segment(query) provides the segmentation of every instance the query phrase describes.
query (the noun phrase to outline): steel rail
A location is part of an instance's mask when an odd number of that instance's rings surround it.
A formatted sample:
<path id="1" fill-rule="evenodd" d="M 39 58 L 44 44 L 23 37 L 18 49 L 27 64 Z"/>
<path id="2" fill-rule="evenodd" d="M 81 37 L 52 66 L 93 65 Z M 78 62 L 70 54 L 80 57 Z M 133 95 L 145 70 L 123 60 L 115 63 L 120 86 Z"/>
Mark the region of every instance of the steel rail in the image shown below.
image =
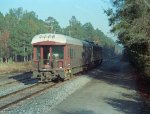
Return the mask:
<path id="1" fill-rule="evenodd" d="M 0 95 L 0 100 L 1 100 L 9 96 L 17 94 L 20 92 L 22 92 L 26 90 L 30 89 L 39 85 L 39 83 L 38 83 L 36 84 L 35 84 L 31 86 L 18 90 L 8 94 L 1 96 Z"/>
<path id="2" fill-rule="evenodd" d="M 44 87 L 41 89 L 37 91 L 25 96 L 21 98 L 17 99 L 16 100 L 6 104 L 0 107 L 0 110 L 3 110 L 7 108 L 20 102 L 32 97 L 37 95 L 49 89 L 57 84 L 58 83 L 53 83 L 49 85 Z M 22 90 L 17 91 L 9 94 L 1 97 L 0 100 L 7 97 L 11 97 L 17 94 L 18 93 L 20 93 L 24 91 L 25 90 L 30 89 L 36 86 L 37 86 L 41 85 L 39 84 L 40 83 L 36 84 L 27 88 L 26 88 Z"/>
<path id="3" fill-rule="evenodd" d="M 39 86 L 39 90 L 36 91 L 32 93 L 21 98 L 15 100 L 11 102 L 5 104 L 1 106 L 0 107 L 0 111 L 5 110 L 3 109 L 9 108 L 9 107 L 17 104 L 22 101 L 24 101 L 29 98 L 31 98 L 49 89 L 55 86 L 56 85 L 61 86 L 63 84 L 67 83 L 67 82 L 75 79 L 79 76 L 73 76 L 69 78 L 70 79 L 65 80 L 62 82 L 55 83 L 51 82 L 52 83 L 47 84 L 47 86 L 44 86 L 42 89 L 40 86 L 45 84 L 37 83 L 29 87 L 16 91 L 0 97 L 0 101 L 3 100 L 8 99 L 6 98 L 12 97 L 13 99 L 14 96 L 27 90 L 33 88 L 37 86 Z"/>

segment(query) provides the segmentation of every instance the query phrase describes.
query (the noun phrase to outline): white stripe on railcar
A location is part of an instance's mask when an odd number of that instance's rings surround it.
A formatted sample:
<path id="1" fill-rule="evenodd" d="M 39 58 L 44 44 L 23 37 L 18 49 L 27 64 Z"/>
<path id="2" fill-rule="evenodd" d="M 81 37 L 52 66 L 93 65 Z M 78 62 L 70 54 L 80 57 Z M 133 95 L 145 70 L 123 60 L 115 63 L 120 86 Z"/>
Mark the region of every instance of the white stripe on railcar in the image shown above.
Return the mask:
<path id="1" fill-rule="evenodd" d="M 67 36 L 59 34 L 54 34 L 48 33 L 46 34 L 41 34 L 37 35 L 34 37 L 33 38 L 31 44 L 32 44 L 45 41 L 50 41 L 62 43 L 69 44 L 79 45 L 83 46 L 84 45 L 89 46 L 87 45 L 91 46 L 90 45 L 88 42 L 77 39 Z"/>

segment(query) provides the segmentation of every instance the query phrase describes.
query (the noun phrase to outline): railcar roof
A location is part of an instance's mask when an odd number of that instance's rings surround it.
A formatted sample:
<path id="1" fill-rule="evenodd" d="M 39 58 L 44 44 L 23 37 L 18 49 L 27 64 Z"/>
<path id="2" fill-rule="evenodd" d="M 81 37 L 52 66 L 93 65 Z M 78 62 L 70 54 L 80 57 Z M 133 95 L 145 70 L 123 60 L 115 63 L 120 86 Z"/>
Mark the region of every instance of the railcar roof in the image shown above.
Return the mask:
<path id="1" fill-rule="evenodd" d="M 34 36 L 31 42 L 31 44 L 37 43 L 45 41 L 50 41 L 57 42 L 65 44 L 71 44 L 84 46 L 83 45 L 89 46 L 88 45 L 90 46 L 91 44 L 85 41 L 84 41 L 77 39 L 67 36 L 60 34 L 54 34 L 49 33 L 45 34 L 41 34 Z"/>

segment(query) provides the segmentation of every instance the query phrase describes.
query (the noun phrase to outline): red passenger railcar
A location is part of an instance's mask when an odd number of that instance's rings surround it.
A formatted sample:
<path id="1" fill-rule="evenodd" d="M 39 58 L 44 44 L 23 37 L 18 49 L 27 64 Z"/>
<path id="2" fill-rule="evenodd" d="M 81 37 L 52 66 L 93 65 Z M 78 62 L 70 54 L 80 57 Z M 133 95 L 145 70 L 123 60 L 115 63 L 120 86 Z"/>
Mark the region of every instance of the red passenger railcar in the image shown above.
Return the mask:
<path id="1" fill-rule="evenodd" d="M 84 41 L 67 36 L 59 34 L 38 34 L 40 35 L 36 35 L 32 40 L 33 50 L 33 73 L 35 77 L 40 78 L 41 82 L 50 81 L 54 79 L 67 79 L 74 74 L 78 73 L 100 64 L 102 61 L 102 47 L 91 42 L 85 41 Z"/>

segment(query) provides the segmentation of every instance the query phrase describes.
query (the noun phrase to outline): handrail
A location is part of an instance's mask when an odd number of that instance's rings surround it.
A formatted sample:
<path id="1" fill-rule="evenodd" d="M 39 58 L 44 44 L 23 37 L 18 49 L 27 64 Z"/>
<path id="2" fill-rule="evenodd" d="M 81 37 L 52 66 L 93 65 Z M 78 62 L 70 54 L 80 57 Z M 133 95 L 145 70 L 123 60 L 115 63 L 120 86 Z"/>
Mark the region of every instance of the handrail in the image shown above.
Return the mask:
<path id="1" fill-rule="evenodd" d="M 37 63 L 38 70 L 43 67 L 43 68 L 47 66 L 48 64 L 50 67 L 51 68 L 56 68 L 60 67 L 59 65 L 61 64 L 61 67 L 65 67 L 64 66 L 64 59 L 62 59 L 52 60 L 51 63 L 49 59 L 40 59 L 38 60 L 34 60 L 34 64 L 36 61 Z M 60 63 L 61 61 L 62 63 Z"/>

